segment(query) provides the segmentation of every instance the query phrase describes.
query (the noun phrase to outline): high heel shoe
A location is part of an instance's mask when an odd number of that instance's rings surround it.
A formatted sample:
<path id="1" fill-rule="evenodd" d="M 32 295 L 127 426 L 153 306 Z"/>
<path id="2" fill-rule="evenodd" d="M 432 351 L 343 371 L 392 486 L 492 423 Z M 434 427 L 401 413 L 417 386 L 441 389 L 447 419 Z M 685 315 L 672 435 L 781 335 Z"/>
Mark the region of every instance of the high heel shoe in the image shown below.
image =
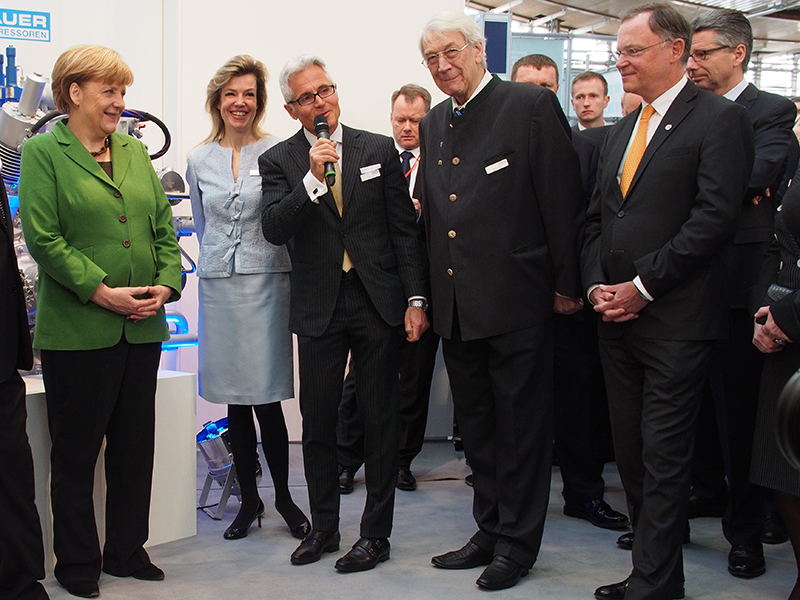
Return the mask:
<path id="1" fill-rule="evenodd" d="M 249 529 L 257 518 L 259 529 L 261 526 L 261 519 L 265 511 L 265 507 L 262 500 L 259 499 L 255 512 L 250 518 L 243 517 L 241 508 L 239 513 L 231 525 L 225 531 L 223 535 L 224 539 L 231 540 L 240 539 L 246 537 Z"/>
<path id="2" fill-rule="evenodd" d="M 292 536 L 298 539 L 304 539 L 311 531 L 311 526 L 307 518 L 299 507 L 292 502 L 291 507 L 287 510 L 282 510 L 276 501 L 275 507 L 286 523 L 290 530 Z"/>

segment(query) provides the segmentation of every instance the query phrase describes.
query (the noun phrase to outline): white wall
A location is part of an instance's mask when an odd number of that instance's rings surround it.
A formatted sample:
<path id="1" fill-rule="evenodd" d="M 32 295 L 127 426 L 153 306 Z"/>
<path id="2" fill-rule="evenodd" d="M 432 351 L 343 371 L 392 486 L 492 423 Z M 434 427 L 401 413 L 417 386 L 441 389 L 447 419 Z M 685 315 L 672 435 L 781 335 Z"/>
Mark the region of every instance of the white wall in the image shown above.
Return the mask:
<path id="1" fill-rule="evenodd" d="M 134 72 L 135 80 L 126 97 L 127 106 L 153 113 L 167 124 L 174 140 L 170 152 L 154 164 L 185 173 L 185 155 L 208 135 L 211 122 L 204 110 L 205 87 L 216 69 L 234 54 L 249 53 L 265 63 L 271 75 L 266 130 L 286 138 L 299 127 L 285 112 L 276 77 L 288 58 L 305 52 L 322 56 L 339 89 L 344 124 L 389 134 L 390 93 L 405 83 L 418 83 L 432 91 L 435 103 L 443 98 L 420 61 L 417 38 L 425 22 L 438 11 L 463 11 L 464 0 L 406 0 L 402 3 L 386 0 L 306 0 L 300 3 L 289 0 L 139 0 L 135 3 L 112 0 L 4 0 L 3 7 L 52 13 L 52 38 L 50 42 L 0 40 L 17 47 L 17 62 L 27 73 L 35 71 L 49 76 L 54 62 L 62 50 L 79 43 L 95 43 L 117 49 Z M 449 433 L 450 422 L 447 385 L 440 364 L 434 381 L 429 434 L 437 437 Z M 181 301 L 173 307 L 188 317 L 191 331 L 196 331 L 197 307 L 197 280 L 191 275 Z M 172 368 L 196 373 L 197 349 L 181 349 L 177 357 L 167 355 Z M 198 400 L 198 424 L 224 415 L 226 409 Z M 284 403 L 292 439 L 299 439 L 300 419 L 295 403 Z M 161 137 L 154 125 L 147 126 L 144 139 L 153 150 L 161 146 Z M 195 237 L 180 242 L 192 256 L 198 256 Z M 175 214 L 191 214 L 187 201 L 175 207 Z"/>

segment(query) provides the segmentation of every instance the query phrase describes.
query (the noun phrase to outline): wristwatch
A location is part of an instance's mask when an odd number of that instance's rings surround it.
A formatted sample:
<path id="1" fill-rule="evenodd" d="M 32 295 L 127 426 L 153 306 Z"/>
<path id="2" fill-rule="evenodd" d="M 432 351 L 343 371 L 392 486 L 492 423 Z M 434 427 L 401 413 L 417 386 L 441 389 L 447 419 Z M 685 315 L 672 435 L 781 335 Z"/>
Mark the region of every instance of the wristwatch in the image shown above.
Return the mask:
<path id="1" fill-rule="evenodd" d="M 412 299 L 408 301 L 408 307 L 419 307 L 424 311 L 428 311 L 428 301 L 423 298 L 419 298 L 417 299 Z"/>

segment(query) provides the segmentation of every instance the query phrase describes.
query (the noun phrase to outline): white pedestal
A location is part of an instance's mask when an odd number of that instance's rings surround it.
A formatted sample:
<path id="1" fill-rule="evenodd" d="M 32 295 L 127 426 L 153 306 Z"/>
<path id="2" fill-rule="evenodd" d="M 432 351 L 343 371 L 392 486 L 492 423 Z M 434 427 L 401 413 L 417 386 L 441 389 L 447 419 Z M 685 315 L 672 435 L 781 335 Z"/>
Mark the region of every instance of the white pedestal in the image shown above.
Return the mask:
<path id="1" fill-rule="evenodd" d="M 196 399 L 197 383 L 195 374 L 161 370 L 157 375 L 155 457 L 150 515 L 150 537 L 147 545 L 155 545 L 196 535 Z M 51 571 L 54 565 L 52 546 L 52 516 L 50 506 L 50 466 L 49 462 L 50 444 L 43 382 L 40 377 L 26 377 L 27 430 L 34 459 L 36 502 L 42 524 L 47 571 Z M 104 462 L 102 449 L 96 469 L 94 501 L 96 518 L 101 540 L 104 536 L 105 504 Z"/>

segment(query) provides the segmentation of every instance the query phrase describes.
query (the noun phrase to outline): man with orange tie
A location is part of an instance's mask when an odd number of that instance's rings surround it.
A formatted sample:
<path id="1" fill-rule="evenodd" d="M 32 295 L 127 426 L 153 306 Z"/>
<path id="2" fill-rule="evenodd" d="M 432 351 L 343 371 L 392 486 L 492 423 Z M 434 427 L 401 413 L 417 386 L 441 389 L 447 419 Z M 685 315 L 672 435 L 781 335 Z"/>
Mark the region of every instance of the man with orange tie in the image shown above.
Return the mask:
<path id="1" fill-rule="evenodd" d="M 673 599 L 685 597 L 682 546 L 687 517 L 691 460 L 698 409 L 714 342 L 728 334 L 726 283 L 721 249 L 733 233 L 754 160 L 753 133 L 747 113 L 741 106 L 699 89 L 684 76 L 692 34 L 689 24 L 670 4 L 651 4 L 626 10 L 618 34 L 617 64 L 625 91 L 642 95 L 643 105 L 610 130 L 601 151 L 596 188 L 589 209 L 583 256 L 583 279 L 591 303 L 602 318 L 599 324 L 600 352 L 604 368 L 617 463 L 627 497 L 634 531 L 631 575 L 622 581 L 596 589 L 595 598 L 616 600 Z"/>

